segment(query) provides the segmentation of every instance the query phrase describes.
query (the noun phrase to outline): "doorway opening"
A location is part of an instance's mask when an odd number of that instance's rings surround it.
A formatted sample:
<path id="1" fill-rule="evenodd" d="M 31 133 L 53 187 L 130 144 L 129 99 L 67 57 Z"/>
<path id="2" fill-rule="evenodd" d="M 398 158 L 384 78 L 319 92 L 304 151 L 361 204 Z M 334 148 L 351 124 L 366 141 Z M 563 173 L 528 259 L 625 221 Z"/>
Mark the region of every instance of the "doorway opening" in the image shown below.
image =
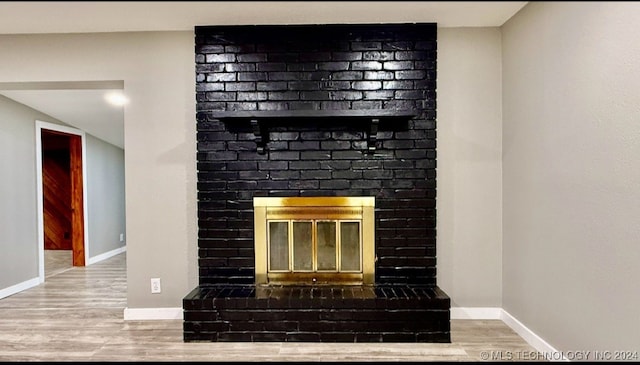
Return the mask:
<path id="1" fill-rule="evenodd" d="M 61 257 L 63 260 L 53 260 L 63 267 L 67 264 L 71 266 L 85 266 L 85 259 L 88 255 L 87 248 L 86 190 L 84 186 L 86 172 L 85 163 L 85 135 L 83 131 L 68 127 L 40 121 L 36 121 L 36 146 L 38 198 L 39 274 L 41 283 L 45 280 L 45 253 L 49 252 L 55 257 Z M 64 262 L 64 257 L 69 257 L 72 262 Z"/>

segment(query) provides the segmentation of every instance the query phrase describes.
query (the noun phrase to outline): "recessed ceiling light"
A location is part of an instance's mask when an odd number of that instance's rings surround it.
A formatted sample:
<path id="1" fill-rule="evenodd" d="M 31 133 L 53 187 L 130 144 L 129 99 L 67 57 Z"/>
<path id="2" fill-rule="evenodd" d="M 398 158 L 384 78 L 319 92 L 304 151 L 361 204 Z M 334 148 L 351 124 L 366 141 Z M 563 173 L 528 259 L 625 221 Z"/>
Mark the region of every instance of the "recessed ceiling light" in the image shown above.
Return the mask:
<path id="1" fill-rule="evenodd" d="M 121 91 L 112 91 L 114 92 L 107 93 L 105 96 L 105 100 L 109 103 L 115 106 L 122 106 L 127 105 L 129 101 L 128 97 L 124 95 Z"/>

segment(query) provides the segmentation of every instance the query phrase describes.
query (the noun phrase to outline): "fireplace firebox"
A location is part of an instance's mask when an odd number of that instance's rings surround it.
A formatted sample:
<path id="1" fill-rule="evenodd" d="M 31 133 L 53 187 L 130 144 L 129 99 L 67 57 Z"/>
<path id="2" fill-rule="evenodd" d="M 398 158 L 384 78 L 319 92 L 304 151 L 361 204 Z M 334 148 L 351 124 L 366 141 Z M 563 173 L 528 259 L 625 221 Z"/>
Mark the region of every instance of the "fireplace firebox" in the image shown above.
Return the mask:
<path id="1" fill-rule="evenodd" d="M 276 26 L 204 26 L 195 28 L 198 222 L 198 261 L 199 285 L 183 298 L 185 341 L 445 342 L 450 342 L 450 299 L 436 284 L 436 92 L 437 24 L 419 24 L 298 25 Z"/>
<path id="2" fill-rule="evenodd" d="M 374 239 L 374 197 L 256 197 L 254 201 L 255 269 L 256 284 L 261 285 L 268 284 L 329 285 L 333 284 L 368 285 L 374 284 L 374 264 L 375 260 Z"/>

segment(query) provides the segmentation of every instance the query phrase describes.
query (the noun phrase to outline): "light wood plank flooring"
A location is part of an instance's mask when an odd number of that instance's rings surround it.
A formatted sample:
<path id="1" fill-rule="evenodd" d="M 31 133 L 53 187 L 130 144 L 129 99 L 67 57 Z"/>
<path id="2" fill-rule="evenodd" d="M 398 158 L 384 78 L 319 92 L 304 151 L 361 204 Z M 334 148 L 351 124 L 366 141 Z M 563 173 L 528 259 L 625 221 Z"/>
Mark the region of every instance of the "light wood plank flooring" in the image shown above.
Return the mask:
<path id="1" fill-rule="evenodd" d="M 71 269 L 73 266 L 73 254 L 72 250 L 44 250 L 45 262 L 45 279 Z"/>
<path id="2" fill-rule="evenodd" d="M 493 352 L 493 357 L 510 353 L 535 353 L 534 349 L 501 321 L 493 320 L 452 320 L 452 344 L 372 343 L 185 343 L 182 339 L 182 320 L 123 321 L 123 311 L 126 306 L 126 252 L 90 266 L 68 268 L 47 277 L 44 284 L 0 300 L 0 361 L 203 361 L 214 362 L 261 361 L 339 361 L 343 362 L 358 361 L 482 361 L 484 353 Z"/>

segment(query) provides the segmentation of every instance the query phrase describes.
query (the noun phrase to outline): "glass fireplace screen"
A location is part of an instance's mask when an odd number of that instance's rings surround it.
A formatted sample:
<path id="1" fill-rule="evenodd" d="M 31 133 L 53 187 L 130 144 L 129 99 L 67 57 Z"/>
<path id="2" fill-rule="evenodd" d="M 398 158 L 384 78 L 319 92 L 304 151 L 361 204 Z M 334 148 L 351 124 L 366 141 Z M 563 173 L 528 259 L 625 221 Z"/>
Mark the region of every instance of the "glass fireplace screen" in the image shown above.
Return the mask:
<path id="1" fill-rule="evenodd" d="M 372 283 L 375 257 L 373 246 L 374 237 L 373 226 L 373 197 L 320 197 L 316 198 L 254 198 L 256 269 L 256 282 L 260 284 L 357 284 Z"/>
<path id="2" fill-rule="evenodd" d="M 316 272 L 320 271 L 333 272 L 361 272 L 361 253 L 360 222 L 339 220 L 329 221 L 312 220 L 308 221 L 280 221 L 268 220 L 268 242 L 269 272 Z"/>

